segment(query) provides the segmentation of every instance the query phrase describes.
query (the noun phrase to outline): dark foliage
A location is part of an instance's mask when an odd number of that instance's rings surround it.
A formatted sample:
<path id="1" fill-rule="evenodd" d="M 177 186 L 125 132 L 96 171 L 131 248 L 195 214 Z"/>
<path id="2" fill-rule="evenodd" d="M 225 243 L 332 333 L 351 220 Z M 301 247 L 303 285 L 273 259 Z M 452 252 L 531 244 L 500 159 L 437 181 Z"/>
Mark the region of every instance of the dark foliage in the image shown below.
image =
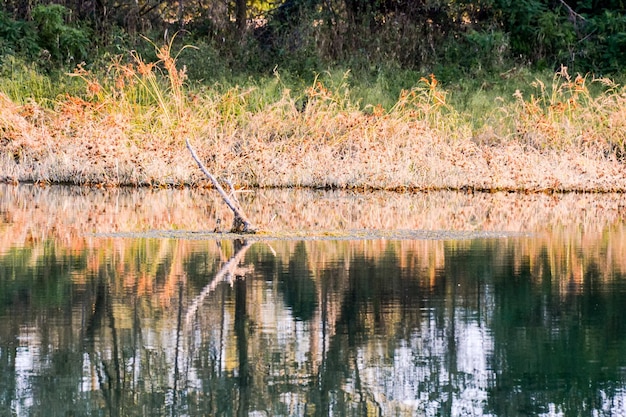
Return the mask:
<path id="1" fill-rule="evenodd" d="M 626 63 L 626 3 L 622 0 L 291 0 L 280 1 L 258 0 L 245 2 L 241 0 L 181 1 L 175 2 L 151 0 L 128 1 L 116 0 L 93 0 L 84 2 L 63 0 L 51 4 L 47 1 L 4 0 L 0 8 L 0 55 L 21 54 L 32 58 L 42 54 L 56 65 L 67 65 L 94 58 L 94 51 L 113 51 L 119 47 L 136 48 L 139 34 L 155 39 L 182 32 L 178 39 L 183 42 L 198 44 L 233 71 L 269 71 L 277 65 L 297 73 L 316 70 L 337 63 L 365 69 L 398 68 L 441 71 L 456 75 L 503 69 L 521 63 L 543 68 L 557 68 L 564 64 L 578 72 L 619 73 Z"/>

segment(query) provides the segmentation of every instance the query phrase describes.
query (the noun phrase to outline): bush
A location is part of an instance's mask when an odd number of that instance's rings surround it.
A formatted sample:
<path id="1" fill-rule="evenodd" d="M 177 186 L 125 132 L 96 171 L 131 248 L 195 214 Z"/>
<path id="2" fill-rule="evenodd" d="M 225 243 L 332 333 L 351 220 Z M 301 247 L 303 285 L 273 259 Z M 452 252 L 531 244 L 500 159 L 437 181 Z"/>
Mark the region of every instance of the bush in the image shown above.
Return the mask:
<path id="1" fill-rule="evenodd" d="M 4 11 L 0 11 L 0 55 L 7 55 L 20 54 L 31 57 L 36 56 L 40 48 L 37 42 L 37 38 L 35 29 L 33 25 L 27 22 L 14 20 L 7 15 Z"/>
<path id="2" fill-rule="evenodd" d="M 626 15 L 619 13 L 606 10 L 602 14 L 588 18 L 585 27 L 585 36 L 581 42 L 581 46 L 578 52 L 578 66 L 590 70 L 601 73 L 620 73 L 626 65 Z"/>
<path id="3" fill-rule="evenodd" d="M 57 4 L 39 5 L 33 9 L 32 16 L 38 30 L 38 45 L 49 54 L 50 59 L 55 62 L 67 64 L 72 63 L 79 63 L 88 57 L 88 51 L 90 43 L 89 30 L 85 28 L 78 28 L 67 25 L 64 21 L 65 17 L 70 13 L 69 9 Z"/>

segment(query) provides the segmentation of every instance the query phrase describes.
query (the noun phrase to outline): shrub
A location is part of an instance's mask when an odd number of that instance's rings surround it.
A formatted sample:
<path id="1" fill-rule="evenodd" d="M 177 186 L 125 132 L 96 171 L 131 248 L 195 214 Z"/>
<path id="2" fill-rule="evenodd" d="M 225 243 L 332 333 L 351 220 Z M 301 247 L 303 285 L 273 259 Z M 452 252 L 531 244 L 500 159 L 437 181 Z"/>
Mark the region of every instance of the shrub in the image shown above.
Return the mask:
<path id="1" fill-rule="evenodd" d="M 64 19 L 69 13 L 69 9 L 57 4 L 39 5 L 32 11 L 32 16 L 38 30 L 38 43 L 40 47 L 48 52 L 51 59 L 58 63 L 68 63 L 73 62 L 78 63 L 87 58 L 89 45 L 90 45 L 89 30 L 85 28 L 77 28 L 65 24 Z"/>
<path id="2" fill-rule="evenodd" d="M 9 17 L 4 11 L 0 11 L 0 55 L 10 55 L 18 53 L 28 56 L 35 56 L 40 49 L 37 43 L 37 37 L 33 25 L 27 22 L 15 20 Z"/>

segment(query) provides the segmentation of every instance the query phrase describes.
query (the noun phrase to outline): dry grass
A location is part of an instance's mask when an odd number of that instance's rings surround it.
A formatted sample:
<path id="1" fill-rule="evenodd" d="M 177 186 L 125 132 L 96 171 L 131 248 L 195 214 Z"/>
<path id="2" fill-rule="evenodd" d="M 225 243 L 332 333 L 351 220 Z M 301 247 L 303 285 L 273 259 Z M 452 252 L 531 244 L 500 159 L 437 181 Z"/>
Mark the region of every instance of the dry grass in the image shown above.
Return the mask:
<path id="1" fill-rule="evenodd" d="M 411 91 L 404 91 L 391 109 L 354 103 L 344 88 L 330 89 L 317 80 L 308 90 L 306 106 L 300 106 L 286 87 L 281 98 L 259 105 L 257 89 L 236 87 L 220 94 L 214 89 L 189 90 L 185 85 L 185 68 L 178 69 L 169 44 L 156 49 L 160 62 L 148 63 L 134 53 L 132 62 L 124 63 L 121 58 L 113 62 L 103 77 L 79 68 L 73 75 L 85 80 L 85 94 L 81 97 L 66 95 L 50 110 L 34 102 L 18 106 L 0 91 L 0 181 L 25 182 L 151 186 L 208 185 L 184 147 L 184 138 L 189 137 L 210 170 L 240 186 L 263 187 L 323 187 L 406 190 L 457 189 L 547 191 L 626 191 L 626 173 L 623 162 L 626 133 L 626 90 L 606 79 L 596 80 L 570 76 L 565 68 L 556 74 L 552 86 L 537 82 L 537 94 L 526 98 L 519 92 L 515 102 L 497 106 L 497 119 L 476 130 L 464 115 L 452 108 L 434 76 L 424 78 Z M 601 84 L 604 91 L 593 96 L 589 90 L 588 83 Z"/>

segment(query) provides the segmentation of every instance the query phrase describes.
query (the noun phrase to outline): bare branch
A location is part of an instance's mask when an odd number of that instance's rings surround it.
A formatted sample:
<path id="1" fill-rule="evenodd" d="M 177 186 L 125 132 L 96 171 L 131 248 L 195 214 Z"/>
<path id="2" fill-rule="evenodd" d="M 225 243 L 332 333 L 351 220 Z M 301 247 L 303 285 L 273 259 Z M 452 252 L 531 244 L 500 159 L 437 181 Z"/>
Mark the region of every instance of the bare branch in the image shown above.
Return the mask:
<path id="1" fill-rule="evenodd" d="M 565 1 L 566 0 L 559 0 L 562 5 L 567 9 L 570 15 L 570 20 L 571 18 L 574 22 L 576 19 L 577 18 L 584 21 L 585 20 L 587 20 L 584 17 L 574 11 Z"/>
<path id="2" fill-rule="evenodd" d="M 230 189 L 230 195 L 229 195 L 236 204 L 239 205 L 239 202 L 237 197 L 236 196 L 236 191 L 234 186 L 230 178 L 224 180 L 229 187 Z"/>
<path id="3" fill-rule="evenodd" d="M 203 164 L 192 147 L 188 139 L 186 139 L 186 144 L 193 158 L 196 162 L 201 170 L 217 190 L 228 207 L 233 211 L 234 215 L 233 225 L 231 231 L 235 233 L 254 233 L 256 232 L 253 226 L 237 203 L 231 199 L 222 187 L 219 182 L 208 170 Z"/>

